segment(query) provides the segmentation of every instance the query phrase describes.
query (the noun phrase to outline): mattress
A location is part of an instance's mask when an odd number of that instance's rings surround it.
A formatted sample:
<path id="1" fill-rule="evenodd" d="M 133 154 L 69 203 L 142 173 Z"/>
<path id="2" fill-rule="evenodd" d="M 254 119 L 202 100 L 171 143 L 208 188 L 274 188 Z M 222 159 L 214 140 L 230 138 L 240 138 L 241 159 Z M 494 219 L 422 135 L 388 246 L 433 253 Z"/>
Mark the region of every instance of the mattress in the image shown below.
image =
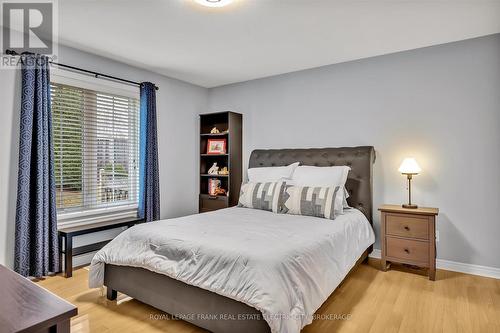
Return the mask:
<path id="1" fill-rule="evenodd" d="M 364 215 L 356 209 L 347 209 L 344 214 L 332 220 L 313 217 L 277 214 L 261 210 L 235 207 L 217 211 L 138 225 L 123 232 L 96 254 L 91 262 L 89 284 L 91 288 L 104 285 L 104 264 L 138 267 L 150 270 L 244 303 L 259 310 L 273 332 L 299 332 L 303 327 L 312 322 L 313 314 L 337 287 L 365 250 L 374 243 L 373 229 Z"/>

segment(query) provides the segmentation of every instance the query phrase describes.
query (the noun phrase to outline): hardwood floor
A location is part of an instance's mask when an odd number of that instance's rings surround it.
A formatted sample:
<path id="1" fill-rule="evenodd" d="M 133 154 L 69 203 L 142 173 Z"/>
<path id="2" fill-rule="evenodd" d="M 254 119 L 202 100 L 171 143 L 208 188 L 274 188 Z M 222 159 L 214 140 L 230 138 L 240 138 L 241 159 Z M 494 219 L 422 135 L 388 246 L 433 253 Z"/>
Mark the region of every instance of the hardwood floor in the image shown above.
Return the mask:
<path id="1" fill-rule="evenodd" d="M 302 331 L 306 333 L 344 332 L 500 332 L 500 280 L 446 271 L 437 270 L 436 281 L 429 281 L 425 275 L 410 274 L 406 268 L 396 267 L 384 273 L 378 270 L 379 261 L 371 259 L 369 265 L 363 264 L 345 280 L 316 313 L 320 317 Z M 69 280 L 61 276 L 50 277 L 37 283 L 78 306 L 79 315 L 71 320 L 71 332 L 165 332 L 180 333 L 204 331 L 186 322 L 178 320 L 170 320 L 160 311 L 120 294 L 116 303 L 106 300 L 104 290 L 87 288 L 88 270 L 79 268 Z"/>

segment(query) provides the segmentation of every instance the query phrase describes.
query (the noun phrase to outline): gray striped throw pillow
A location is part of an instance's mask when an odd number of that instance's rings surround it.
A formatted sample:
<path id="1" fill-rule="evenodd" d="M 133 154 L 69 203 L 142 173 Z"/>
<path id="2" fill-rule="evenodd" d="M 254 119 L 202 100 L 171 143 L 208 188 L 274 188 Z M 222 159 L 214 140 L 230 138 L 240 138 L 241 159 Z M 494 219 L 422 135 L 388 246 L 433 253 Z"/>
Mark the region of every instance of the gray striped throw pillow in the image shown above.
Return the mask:
<path id="1" fill-rule="evenodd" d="M 242 184 L 240 194 L 238 206 L 243 207 L 271 211 L 275 213 L 280 213 L 282 206 L 282 194 L 286 184 L 282 181 L 278 182 L 274 182 L 256 183 L 250 182 Z"/>
<path id="2" fill-rule="evenodd" d="M 318 217 L 330 219 L 334 219 L 339 215 L 343 213 L 343 203 L 344 195 L 343 190 L 340 186 L 330 187 L 319 187 L 297 186 L 286 186 L 283 195 L 283 213 Z"/>

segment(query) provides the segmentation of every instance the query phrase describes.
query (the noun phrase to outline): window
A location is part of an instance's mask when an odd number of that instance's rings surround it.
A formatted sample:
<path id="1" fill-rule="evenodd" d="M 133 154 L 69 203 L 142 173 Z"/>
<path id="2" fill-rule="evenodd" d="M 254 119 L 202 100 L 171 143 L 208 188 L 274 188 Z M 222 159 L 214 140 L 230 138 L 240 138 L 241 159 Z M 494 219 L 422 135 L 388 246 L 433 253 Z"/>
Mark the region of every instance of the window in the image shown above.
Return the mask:
<path id="1" fill-rule="evenodd" d="M 51 98 L 52 106 L 56 192 L 56 202 L 59 220 L 63 222 L 67 219 L 73 221 L 78 220 L 93 221 L 104 215 L 108 218 L 111 213 L 116 215 L 125 212 L 135 215 L 137 211 L 139 176 L 139 100 L 136 98 L 59 83 L 52 81 L 51 86 Z"/>

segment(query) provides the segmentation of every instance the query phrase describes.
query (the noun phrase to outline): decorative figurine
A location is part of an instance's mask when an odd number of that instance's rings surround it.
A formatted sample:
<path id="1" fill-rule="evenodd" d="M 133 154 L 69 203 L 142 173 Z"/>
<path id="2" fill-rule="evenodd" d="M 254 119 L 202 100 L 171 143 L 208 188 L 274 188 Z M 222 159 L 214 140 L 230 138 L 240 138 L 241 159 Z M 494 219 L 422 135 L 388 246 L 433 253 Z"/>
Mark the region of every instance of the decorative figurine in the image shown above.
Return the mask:
<path id="1" fill-rule="evenodd" d="M 218 168 L 216 161 L 208 171 L 207 173 L 212 175 L 216 175 L 218 174 L 219 166 Z"/>
<path id="2" fill-rule="evenodd" d="M 218 134 L 221 132 L 216 128 L 218 127 L 213 127 L 211 131 L 209 132 L 212 134 Z"/>
<path id="3" fill-rule="evenodd" d="M 219 186 L 221 185 L 217 186 L 215 190 L 215 194 L 213 194 L 217 196 L 222 195 L 226 195 L 226 190 L 221 187 Z"/>
<path id="4" fill-rule="evenodd" d="M 229 171 L 227 167 L 222 167 L 224 168 L 220 169 L 218 173 L 220 174 L 218 175 L 228 175 L 229 173 Z"/>

